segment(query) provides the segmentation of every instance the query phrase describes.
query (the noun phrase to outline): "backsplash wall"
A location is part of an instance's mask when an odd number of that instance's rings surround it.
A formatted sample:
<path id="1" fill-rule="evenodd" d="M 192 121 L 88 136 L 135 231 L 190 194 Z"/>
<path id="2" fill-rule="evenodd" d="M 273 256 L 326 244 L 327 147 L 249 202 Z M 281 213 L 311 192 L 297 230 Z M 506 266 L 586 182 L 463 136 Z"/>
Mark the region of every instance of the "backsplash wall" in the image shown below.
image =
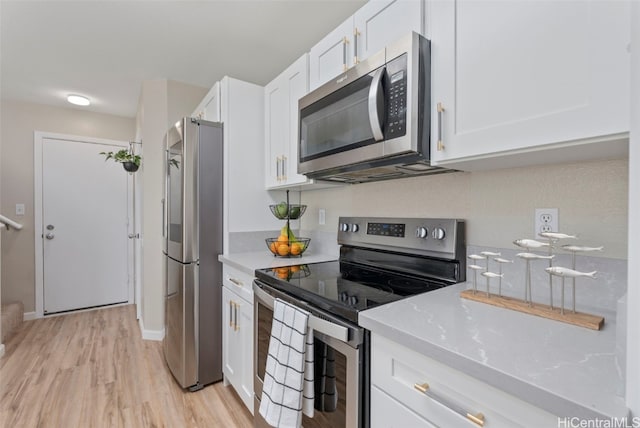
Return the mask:
<path id="1" fill-rule="evenodd" d="M 513 239 L 533 237 L 535 208 L 559 208 L 559 231 L 580 235 L 579 245 L 604 245 L 604 251 L 593 255 L 626 260 L 627 251 L 628 159 L 612 160 L 474 172 L 463 172 L 360 184 L 336 188 L 301 192 L 301 202 L 309 207 L 301 220 L 301 229 L 322 232 L 336 232 L 339 216 L 438 217 L 451 217 L 465 219 L 467 223 L 467 245 L 506 248 L 513 248 Z M 326 210 L 326 225 L 318 225 L 318 211 L 321 207 Z"/>

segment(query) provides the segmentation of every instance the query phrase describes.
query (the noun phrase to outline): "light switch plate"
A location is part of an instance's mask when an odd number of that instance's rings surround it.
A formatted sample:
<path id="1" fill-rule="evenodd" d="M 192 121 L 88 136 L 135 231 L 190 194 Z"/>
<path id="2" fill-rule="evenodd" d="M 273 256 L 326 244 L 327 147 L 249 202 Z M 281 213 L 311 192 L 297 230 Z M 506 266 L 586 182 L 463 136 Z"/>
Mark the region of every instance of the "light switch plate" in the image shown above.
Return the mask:
<path id="1" fill-rule="evenodd" d="M 25 214 L 25 205 L 23 204 L 16 204 L 16 208 L 15 212 L 17 216 L 24 216 Z"/>

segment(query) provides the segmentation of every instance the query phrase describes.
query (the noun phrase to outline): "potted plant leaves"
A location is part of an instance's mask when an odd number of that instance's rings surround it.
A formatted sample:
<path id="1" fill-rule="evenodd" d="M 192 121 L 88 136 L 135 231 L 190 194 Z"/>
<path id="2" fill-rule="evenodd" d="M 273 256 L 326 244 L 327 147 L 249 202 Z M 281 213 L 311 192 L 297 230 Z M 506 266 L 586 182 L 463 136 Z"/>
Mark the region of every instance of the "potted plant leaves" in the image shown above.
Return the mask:
<path id="1" fill-rule="evenodd" d="M 135 154 L 132 149 L 132 143 L 130 143 L 130 149 L 122 149 L 116 152 L 100 152 L 100 154 L 106 156 L 105 161 L 111 159 L 118 163 L 122 163 L 125 170 L 129 172 L 136 172 L 139 168 L 141 164 L 142 159 L 140 155 Z"/>

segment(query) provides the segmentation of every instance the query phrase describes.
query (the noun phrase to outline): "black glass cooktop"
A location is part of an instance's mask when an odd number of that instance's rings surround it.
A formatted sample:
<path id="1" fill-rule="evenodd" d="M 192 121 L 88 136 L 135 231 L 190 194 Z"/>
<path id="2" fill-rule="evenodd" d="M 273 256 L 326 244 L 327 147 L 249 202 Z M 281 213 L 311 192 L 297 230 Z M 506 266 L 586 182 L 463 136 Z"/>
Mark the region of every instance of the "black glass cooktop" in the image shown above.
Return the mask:
<path id="1" fill-rule="evenodd" d="M 357 323 L 358 312 L 410 296 L 430 291 L 449 285 L 454 282 L 434 279 L 415 269 L 415 262 L 403 268 L 402 264 L 395 263 L 396 269 L 391 269 L 380 263 L 376 267 L 349 260 L 350 257 L 342 257 L 340 261 L 309 264 L 277 268 L 260 269 L 255 271 L 257 279 L 277 289 L 329 312 Z"/>

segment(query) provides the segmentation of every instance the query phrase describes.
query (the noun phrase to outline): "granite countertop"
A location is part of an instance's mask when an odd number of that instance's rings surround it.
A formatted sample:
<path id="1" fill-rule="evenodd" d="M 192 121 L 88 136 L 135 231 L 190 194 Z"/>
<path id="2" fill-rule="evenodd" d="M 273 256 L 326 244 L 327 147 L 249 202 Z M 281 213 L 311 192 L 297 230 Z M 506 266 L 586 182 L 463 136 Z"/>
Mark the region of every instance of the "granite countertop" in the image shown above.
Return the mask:
<path id="1" fill-rule="evenodd" d="M 359 316 L 359 324 L 376 334 L 381 335 L 476 378 L 553 414 L 564 417 L 580 417 L 585 419 L 623 417 L 629 415 L 624 399 L 624 376 L 616 358 L 616 327 L 614 319 L 606 319 L 602 330 L 596 331 L 459 298 L 460 291 L 471 287 L 469 283 L 462 283 L 435 291 L 411 297 L 362 312 Z"/>
<path id="2" fill-rule="evenodd" d="M 334 261 L 338 259 L 337 255 L 306 253 L 299 257 L 286 258 L 274 256 L 266 250 L 262 251 L 225 254 L 219 255 L 218 260 L 248 274 L 253 276 L 256 269 L 278 267 L 288 266 L 302 264 L 306 264 L 330 261 Z"/>

